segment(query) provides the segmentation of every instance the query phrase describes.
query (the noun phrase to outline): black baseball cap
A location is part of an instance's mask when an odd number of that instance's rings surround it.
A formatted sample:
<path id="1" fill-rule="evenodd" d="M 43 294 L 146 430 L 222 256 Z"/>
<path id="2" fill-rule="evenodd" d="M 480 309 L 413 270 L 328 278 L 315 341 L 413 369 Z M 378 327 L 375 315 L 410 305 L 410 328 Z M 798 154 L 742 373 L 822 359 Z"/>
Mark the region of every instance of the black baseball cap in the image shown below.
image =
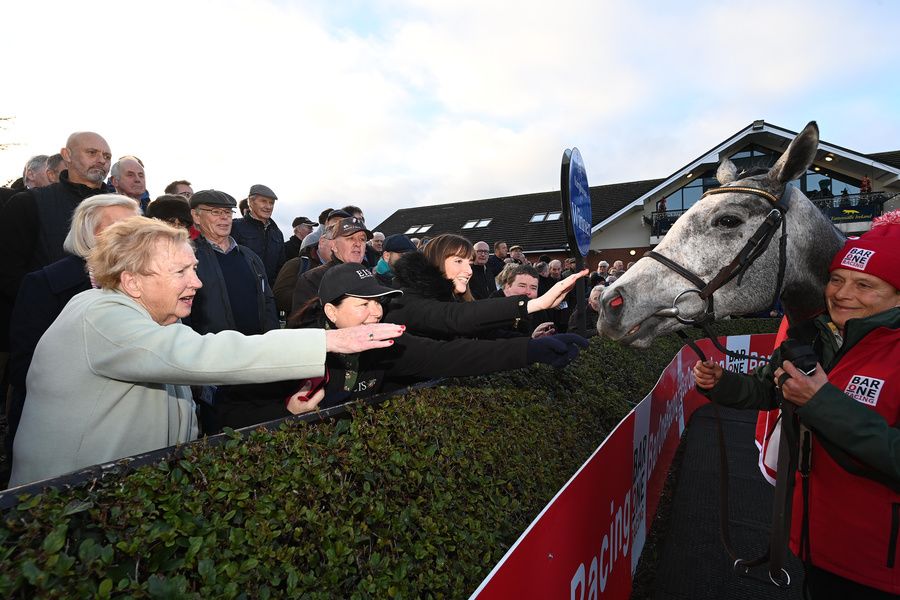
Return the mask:
<path id="1" fill-rule="evenodd" d="M 395 234 L 385 238 L 383 246 L 383 251 L 399 253 L 404 253 L 417 250 L 417 248 L 413 242 L 404 234 Z"/>
<path id="2" fill-rule="evenodd" d="M 301 225 L 308 225 L 314 227 L 318 224 L 312 221 L 308 218 L 304 216 L 300 216 L 295 218 L 292 223 L 292 228 Z"/>
<path id="3" fill-rule="evenodd" d="M 403 294 L 400 290 L 381 285 L 371 271 L 365 266 L 359 263 L 342 263 L 326 270 L 319 287 L 319 298 L 323 304 L 331 302 L 345 295 L 362 298 L 375 298 L 395 294 Z"/>

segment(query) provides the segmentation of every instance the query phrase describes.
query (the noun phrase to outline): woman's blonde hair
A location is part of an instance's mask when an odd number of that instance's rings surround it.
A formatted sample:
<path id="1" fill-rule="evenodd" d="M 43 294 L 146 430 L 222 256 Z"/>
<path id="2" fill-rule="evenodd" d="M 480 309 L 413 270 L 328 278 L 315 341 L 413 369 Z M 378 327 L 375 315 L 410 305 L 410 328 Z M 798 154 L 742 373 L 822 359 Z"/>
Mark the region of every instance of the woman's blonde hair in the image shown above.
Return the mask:
<path id="1" fill-rule="evenodd" d="M 140 215 L 140 207 L 136 201 L 126 196 L 117 194 L 99 194 L 83 200 L 74 210 L 69 231 L 63 243 L 63 248 L 66 252 L 82 258 L 86 257 L 96 241 L 94 232 L 104 208 L 114 206 L 119 206 L 133 210 L 135 216 Z"/>
<path id="2" fill-rule="evenodd" d="M 115 223 L 99 234 L 96 243 L 87 256 L 87 263 L 97 285 L 103 289 L 118 289 L 122 272 L 128 272 L 146 275 L 151 273 L 150 266 L 154 258 L 154 247 L 160 240 L 174 246 L 190 242 L 188 231 L 184 228 L 173 226 L 161 221 L 141 216 L 136 216 Z"/>
<path id="3" fill-rule="evenodd" d="M 467 238 L 450 233 L 438 235 L 429 241 L 422 251 L 430 263 L 435 266 L 445 275 L 444 268 L 444 263 L 447 258 L 454 256 L 461 257 L 471 261 L 475 259 L 475 252 L 473 244 Z M 473 301 L 474 299 L 468 286 L 464 294 L 455 294 L 457 298 L 467 301 Z"/>

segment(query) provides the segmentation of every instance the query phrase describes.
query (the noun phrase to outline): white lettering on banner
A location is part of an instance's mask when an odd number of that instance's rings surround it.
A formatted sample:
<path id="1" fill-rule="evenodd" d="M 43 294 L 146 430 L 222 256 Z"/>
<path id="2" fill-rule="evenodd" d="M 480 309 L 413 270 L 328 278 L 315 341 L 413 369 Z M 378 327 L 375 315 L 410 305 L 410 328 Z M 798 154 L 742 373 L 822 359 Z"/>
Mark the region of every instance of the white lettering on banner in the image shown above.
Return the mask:
<path id="1" fill-rule="evenodd" d="M 600 595 L 604 592 L 609 578 L 616 566 L 624 562 L 630 568 L 629 552 L 631 524 L 631 493 L 627 492 L 621 505 L 616 507 L 612 500 L 609 505 L 609 531 L 605 532 L 601 541 L 599 553 L 592 558 L 588 579 L 585 583 L 585 568 L 584 563 L 580 563 L 570 583 L 570 600 L 596 600 L 598 596 L 598 587 Z M 577 590 L 581 591 L 580 595 L 576 595 Z"/>
<path id="2" fill-rule="evenodd" d="M 578 210 L 577 206 L 574 202 L 570 202 L 574 228 L 584 232 L 590 232 L 591 224 Z"/>
<path id="3" fill-rule="evenodd" d="M 666 409 L 664 413 L 659 416 L 656 432 L 651 432 L 649 438 L 649 448 L 648 473 L 653 473 L 658 459 L 672 423 L 678 418 L 680 419 L 683 408 L 683 401 L 685 390 L 682 389 L 682 382 L 680 379 L 678 393 L 666 403 Z"/>
<path id="4" fill-rule="evenodd" d="M 872 377 L 868 377 L 863 375 L 853 375 L 843 392 L 855 400 L 870 406 L 876 406 L 882 389 L 884 384 L 884 380 Z"/>

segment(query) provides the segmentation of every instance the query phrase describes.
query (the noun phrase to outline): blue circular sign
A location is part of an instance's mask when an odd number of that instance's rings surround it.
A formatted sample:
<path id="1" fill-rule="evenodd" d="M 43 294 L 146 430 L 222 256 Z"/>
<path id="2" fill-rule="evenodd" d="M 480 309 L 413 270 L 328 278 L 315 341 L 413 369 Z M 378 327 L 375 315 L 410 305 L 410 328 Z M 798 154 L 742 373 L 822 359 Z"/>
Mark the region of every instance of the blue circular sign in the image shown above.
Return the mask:
<path id="1" fill-rule="evenodd" d="M 582 256 L 587 256 L 591 243 L 592 216 L 590 190 L 583 161 L 578 148 L 572 148 L 569 159 L 568 180 L 568 207 L 569 221 L 579 251 Z"/>

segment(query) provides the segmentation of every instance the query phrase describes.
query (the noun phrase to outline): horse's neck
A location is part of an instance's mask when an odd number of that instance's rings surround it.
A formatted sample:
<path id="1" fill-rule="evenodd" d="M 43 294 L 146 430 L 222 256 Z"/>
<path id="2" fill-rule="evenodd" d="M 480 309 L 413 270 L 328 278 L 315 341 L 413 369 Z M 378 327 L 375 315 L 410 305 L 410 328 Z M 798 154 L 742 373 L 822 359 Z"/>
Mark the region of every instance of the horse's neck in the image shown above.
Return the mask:
<path id="1" fill-rule="evenodd" d="M 787 279 L 781 295 L 783 309 L 789 320 L 793 323 L 808 319 L 825 310 L 824 291 L 828 279 L 829 267 L 833 255 L 843 246 L 844 238 L 827 217 L 798 191 L 794 190 L 794 195 L 791 199 L 791 209 L 788 214 L 797 225 L 789 233 L 789 247 L 788 260 L 792 264 L 791 274 Z"/>
<path id="2" fill-rule="evenodd" d="M 782 308 L 790 323 L 797 323 L 811 318 L 825 310 L 824 295 L 824 286 L 817 286 L 811 282 L 805 281 L 786 284 L 781 296 Z"/>

